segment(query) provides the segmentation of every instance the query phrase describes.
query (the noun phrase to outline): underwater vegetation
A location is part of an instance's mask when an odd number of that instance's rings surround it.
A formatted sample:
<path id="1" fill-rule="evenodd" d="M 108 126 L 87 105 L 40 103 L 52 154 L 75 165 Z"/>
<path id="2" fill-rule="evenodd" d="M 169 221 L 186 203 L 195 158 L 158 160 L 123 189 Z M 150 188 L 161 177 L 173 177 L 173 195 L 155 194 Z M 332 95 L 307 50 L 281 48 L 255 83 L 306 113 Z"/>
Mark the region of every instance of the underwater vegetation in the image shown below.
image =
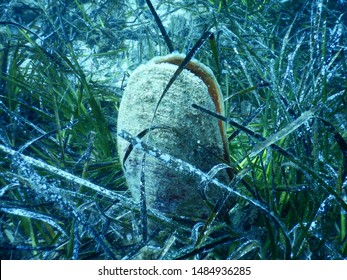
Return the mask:
<path id="1" fill-rule="evenodd" d="M 274 0 L 120 1 L 72 1 L 0 1 L 0 259 L 324 259 L 347 259 L 347 79 L 347 1 L 316 0 L 284 1 Z M 184 155 L 166 153 L 146 140 L 152 128 L 146 127 L 138 136 L 117 130 L 118 111 L 131 73 L 155 57 L 168 55 L 174 51 L 187 54 L 186 64 L 195 58 L 212 70 L 223 95 L 224 113 L 199 104 L 191 104 L 196 113 L 223 124 L 230 154 L 228 159 L 203 172 Z M 131 143 L 129 153 L 141 153 L 145 159 L 160 158 L 167 169 L 181 170 L 182 176 L 191 175 L 201 184 L 195 188 L 213 188 L 226 194 L 221 201 L 208 204 L 208 216 L 196 217 L 183 213 L 169 215 L 133 198 L 124 175 L 123 159 L 116 149 L 120 137 Z M 207 122 L 202 122 L 185 132 L 206 131 L 211 125 Z M 229 180 L 219 180 L 218 173 L 233 170 Z M 163 105 L 171 95 L 168 90 L 160 99 Z M 139 185 L 146 194 L 146 180 L 140 180 Z M 183 77 L 183 72 L 173 78 L 173 85 Z M 156 225 L 147 232 L 147 223 Z M 142 102 L 141 93 L 132 92 Z M 181 193 L 185 199 L 190 193 Z"/>

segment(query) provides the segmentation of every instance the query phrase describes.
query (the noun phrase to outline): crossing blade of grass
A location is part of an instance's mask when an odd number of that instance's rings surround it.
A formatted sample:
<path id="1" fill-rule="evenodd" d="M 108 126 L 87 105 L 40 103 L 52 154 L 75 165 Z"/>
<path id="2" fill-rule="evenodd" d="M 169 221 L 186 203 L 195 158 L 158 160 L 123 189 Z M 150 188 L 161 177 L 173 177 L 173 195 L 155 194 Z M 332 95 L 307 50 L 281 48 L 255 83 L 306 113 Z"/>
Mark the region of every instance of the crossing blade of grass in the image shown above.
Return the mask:
<path id="1" fill-rule="evenodd" d="M 0 206 L 0 211 L 10 214 L 26 217 L 32 219 L 38 220 L 48 224 L 57 229 L 66 236 L 69 236 L 59 224 L 61 222 L 50 216 L 31 211 L 27 209 L 21 208 L 16 208 L 12 207 Z"/>
<path id="2" fill-rule="evenodd" d="M 260 143 L 257 143 L 252 149 L 249 155 L 251 157 L 253 157 L 274 143 L 280 140 L 293 132 L 302 125 L 304 124 L 312 118 L 314 117 L 314 112 L 318 110 L 318 108 L 311 110 L 305 112 L 298 118 L 290 123 L 285 127 L 276 133 L 266 138 L 266 140 Z"/>
<path id="3" fill-rule="evenodd" d="M 152 123 L 156 115 L 156 113 L 160 105 L 162 100 L 172 85 L 191 60 L 196 53 L 201 47 L 205 42 L 205 41 L 211 37 L 213 33 L 212 33 L 208 31 L 211 27 L 209 27 L 202 35 L 185 57 L 174 73 L 173 75 L 164 89 L 157 103 L 153 114 L 153 118 Z"/>
<path id="4" fill-rule="evenodd" d="M 51 173 L 61 177 L 70 181 L 89 188 L 102 195 L 114 200 L 119 200 L 124 207 L 136 208 L 137 207 L 134 202 L 130 199 L 117 193 L 99 186 L 88 181 L 80 178 L 60 169 L 53 166 L 47 164 L 43 162 L 22 154 L 18 154 L 16 151 L 6 147 L 0 144 L 0 150 L 11 156 L 17 155 L 23 160 L 29 164 L 35 167 L 44 169 Z"/>
<path id="5" fill-rule="evenodd" d="M 337 192 L 326 182 L 322 179 L 320 175 L 315 172 L 309 167 L 304 164 L 301 160 L 283 149 L 275 144 L 271 144 L 270 147 L 277 151 L 295 164 L 304 171 L 306 172 L 319 182 L 325 191 L 334 196 L 344 210 L 347 211 L 347 204 Z M 232 120 L 218 114 L 210 111 L 196 104 L 193 104 L 192 107 L 198 109 L 219 119 L 229 123 L 249 135 L 260 141 L 267 141 L 264 137 L 243 126 Z"/>
<path id="6" fill-rule="evenodd" d="M 280 227 L 283 233 L 285 239 L 286 247 L 286 258 L 290 259 L 291 251 L 291 242 L 289 237 L 288 232 L 285 226 L 279 218 L 265 205 L 261 202 L 257 201 L 238 191 L 223 184 L 216 179 L 212 179 L 203 172 L 190 164 L 179 159 L 175 158 L 170 155 L 163 153 L 159 150 L 146 144 L 140 139 L 134 137 L 125 131 L 120 131 L 118 135 L 132 144 L 135 148 L 143 151 L 149 155 L 154 157 L 162 161 L 166 165 L 171 168 L 180 172 L 189 174 L 195 176 L 199 177 L 203 181 L 209 180 L 213 184 L 224 190 L 228 191 L 231 195 L 245 200 L 253 205 L 261 211 Z"/>

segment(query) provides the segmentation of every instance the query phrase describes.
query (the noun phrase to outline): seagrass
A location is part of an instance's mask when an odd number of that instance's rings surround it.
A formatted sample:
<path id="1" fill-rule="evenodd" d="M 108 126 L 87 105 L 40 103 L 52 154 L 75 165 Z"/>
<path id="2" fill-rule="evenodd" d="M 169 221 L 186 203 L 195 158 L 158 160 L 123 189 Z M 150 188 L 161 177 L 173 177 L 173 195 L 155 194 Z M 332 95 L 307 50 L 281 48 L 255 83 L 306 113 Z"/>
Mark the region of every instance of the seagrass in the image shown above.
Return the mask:
<path id="1" fill-rule="evenodd" d="M 155 109 L 164 89 L 175 72 L 180 62 L 184 59 L 184 55 L 173 54 L 163 57 L 157 57 L 145 64 L 138 67 L 131 75 L 123 95 L 119 110 L 117 127 L 118 131 L 124 130 L 135 136 L 147 130 L 143 140 L 147 143 L 170 155 L 190 163 L 205 172 L 209 171 L 216 165 L 229 159 L 229 155 L 224 124 L 216 119 L 193 108 L 192 104 L 198 104 L 211 110 L 224 114 L 224 109 L 220 89 L 211 69 L 196 60 L 189 63 L 186 70 L 181 73 L 172 85 L 162 100 L 154 116 Z M 171 170 L 163 163 L 154 157 L 147 156 L 144 167 L 145 181 L 145 191 L 147 207 L 152 207 L 167 214 L 190 217 L 199 219 L 208 217 L 211 210 L 207 205 L 215 205 L 224 195 L 221 190 L 211 184 L 199 188 L 200 181 L 191 174 L 183 173 L 179 170 Z M 143 152 L 133 148 L 124 163 L 123 161 L 130 144 L 118 136 L 118 151 L 129 189 L 136 201 L 140 202 L 140 181 Z M 218 178 L 225 182 L 228 178 L 225 169 L 218 174 Z"/>

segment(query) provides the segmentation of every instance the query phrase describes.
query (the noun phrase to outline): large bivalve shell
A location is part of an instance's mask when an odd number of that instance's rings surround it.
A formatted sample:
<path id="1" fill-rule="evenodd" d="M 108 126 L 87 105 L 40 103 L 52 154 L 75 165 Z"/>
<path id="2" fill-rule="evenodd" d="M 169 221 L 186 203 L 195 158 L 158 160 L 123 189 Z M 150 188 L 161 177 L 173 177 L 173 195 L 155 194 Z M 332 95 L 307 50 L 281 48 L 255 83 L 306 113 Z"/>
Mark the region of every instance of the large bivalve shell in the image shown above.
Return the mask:
<path id="1" fill-rule="evenodd" d="M 124 130 L 135 136 L 148 129 L 153 127 L 143 139 L 148 144 L 159 149 L 163 152 L 187 162 L 205 172 L 209 171 L 216 165 L 229 159 L 228 147 L 225 132 L 224 124 L 216 119 L 192 107 L 193 102 L 210 110 L 225 114 L 219 86 L 211 70 L 196 60 L 191 61 L 174 82 L 161 101 L 153 119 L 154 112 L 160 98 L 167 84 L 184 58 L 184 55 L 172 54 L 167 56 L 154 58 L 146 64 L 139 66 L 131 75 L 123 95 L 119 110 L 117 127 L 118 131 Z M 212 185 L 207 186 L 204 199 L 199 188 L 200 178 L 171 169 L 157 159 L 148 155 L 145 164 L 145 184 L 147 207 L 151 207 L 170 215 L 175 215 L 201 219 L 209 216 L 211 210 L 205 200 L 212 205 L 224 197 L 223 191 Z M 123 162 L 129 143 L 118 136 L 118 150 L 129 189 L 136 201 L 140 202 L 140 181 L 143 152 L 134 148 L 124 162 Z M 229 180 L 224 170 L 218 178 L 225 181 Z"/>

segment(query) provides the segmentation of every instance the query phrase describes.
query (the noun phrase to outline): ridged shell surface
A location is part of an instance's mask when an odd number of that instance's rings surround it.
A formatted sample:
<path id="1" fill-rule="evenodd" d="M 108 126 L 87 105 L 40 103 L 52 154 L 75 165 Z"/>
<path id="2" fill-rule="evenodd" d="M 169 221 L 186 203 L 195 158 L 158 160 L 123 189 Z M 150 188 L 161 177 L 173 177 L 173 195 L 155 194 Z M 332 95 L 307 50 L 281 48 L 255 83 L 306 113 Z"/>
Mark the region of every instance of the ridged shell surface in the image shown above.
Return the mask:
<path id="1" fill-rule="evenodd" d="M 149 128 L 154 127 L 142 140 L 148 144 L 159 149 L 163 152 L 187 162 L 206 172 L 225 158 L 225 135 L 216 119 L 193 108 L 191 104 L 196 103 L 212 111 L 216 111 L 216 106 L 210 96 L 208 86 L 197 76 L 188 70 L 183 70 L 163 98 L 153 119 L 155 109 L 166 85 L 177 70 L 178 66 L 170 63 L 165 63 L 165 58 L 154 59 L 147 63 L 138 67 L 131 75 L 123 95 L 119 110 L 117 127 L 118 131 L 124 130 L 135 136 Z M 147 205 L 168 214 L 198 218 L 206 218 L 211 211 L 202 197 L 198 187 L 200 179 L 192 175 L 182 173 L 171 169 L 154 157 L 147 155 L 145 166 L 145 184 Z M 136 201 L 140 202 L 140 186 L 141 164 L 143 152 L 134 148 L 124 163 L 124 156 L 129 146 L 128 142 L 118 136 L 118 154 L 123 165 L 126 179 L 129 188 Z M 212 185 L 205 190 L 207 200 L 213 204 L 223 197 L 222 191 Z M 227 180 L 226 174 L 221 174 L 221 180 Z M 202 65 L 209 71 L 207 67 Z"/>

